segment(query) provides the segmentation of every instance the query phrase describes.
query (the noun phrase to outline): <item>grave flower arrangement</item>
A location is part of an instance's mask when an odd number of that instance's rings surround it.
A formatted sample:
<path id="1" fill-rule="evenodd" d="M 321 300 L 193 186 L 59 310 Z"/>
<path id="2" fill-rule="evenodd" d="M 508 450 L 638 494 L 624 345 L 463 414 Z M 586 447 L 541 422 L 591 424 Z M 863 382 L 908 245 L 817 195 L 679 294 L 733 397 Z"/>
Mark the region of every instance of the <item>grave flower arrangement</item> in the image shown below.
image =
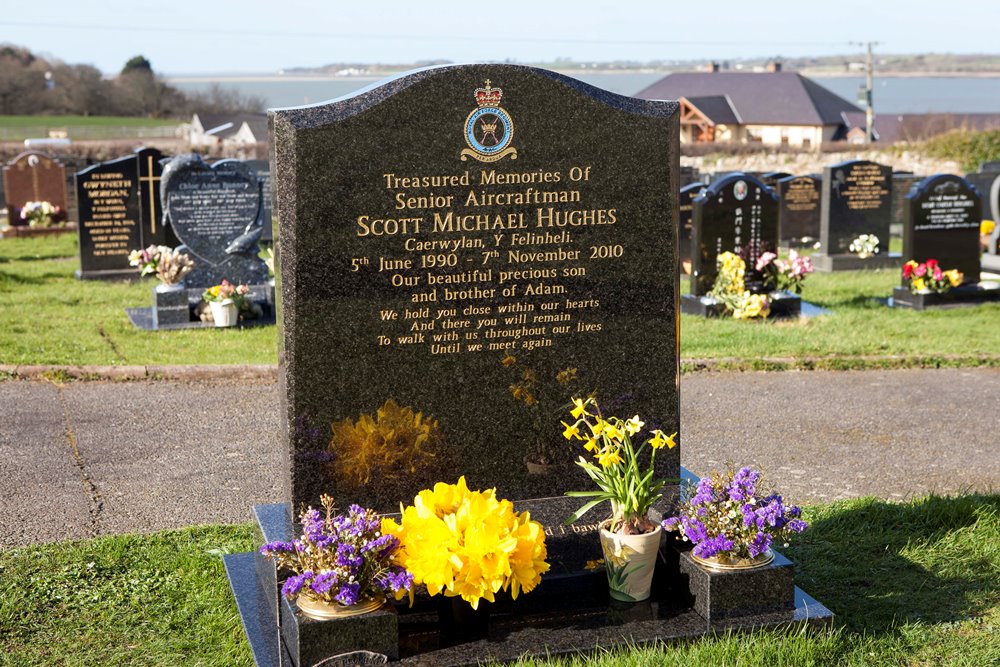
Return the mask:
<path id="1" fill-rule="evenodd" d="M 745 286 L 746 263 L 742 258 L 731 252 L 724 252 L 717 256 L 717 276 L 713 287 L 709 295 L 726 306 L 727 311 L 732 312 L 734 319 L 743 319 L 766 318 L 770 311 L 770 303 L 766 295 L 751 293 Z"/>
<path id="2" fill-rule="evenodd" d="M 526 512 L 517 513 L 510 501 L 496 498 L 495 489 L 473 491 L 468 489 L 465 478 L 461 477 L 456 484 L 436 483 L 432 490 L 423 490 L 414 499 L 413 504 L 403 509 L 399 523 L 391 519 L 383 519 L 381 532 L 399 539 L 398 563 L 412 574 L 414 583 L 424 585 L 432 596 L 460 597 L 477 610 L 481 600 L 493 602 L 498 591 L 509 590 L 515 600 L 521 592 L 527 593 L 535 588 L 548 568 L 544 528 Z"/>
<path id="3" fill-rule="evenodd" d="M 661 498 L 666 479 L 656 479 L 654 462 L 657 450 L 676 447 L 676 433 L 667 437 L 660 429 L 653 429 L 645 442 L 637 446 L 633 441 L 645 425 L 638 414 L 627 420 L 612 416 L 604 417 L 594 397 L 584 399 L 574 398 L 570 414 L 576 420 L 571 425 L 563 422 L 565 439 L 582 441 L 583 448 L 596 462 L 581 454 L 576 462 L 597 486 L 599 490 L 566 492 L 569 497 L 591 498 L 566 520 L 567 524 L 577 521 L 592 508 L 607 501 L 611 507 L 611 517 L 600 524 L 599 533 L 611 597 L 630 602 L 648 598 L 661 534 L 660 526 L 649 517 L 651 506 Z M 647 447 L 649 451 L 648 466 L 643 464 Z"/>
<path id="4" fill-rule="evenodd" d="M 685 501 L 678 509 L 677 514 L 663 521 L 664 530 L 677 532 L 684 540 L 694 543 L 693 556 L 710 565 L 750 565 L 755 561 L 762 564 L 770 561 L 769 549 L 775 540 L 787 541 L 790 535 L 803 532 L 808 526 L 800 517 L 801 508 L 783 503 L 782 497 L 764 485 L 762 473 L 749 467 L 744 467 L 734 472 L 731 468 L 723 473 L 715 472 L 683 490 Z"/>
<path id="5" fill-rule="evenodd" d="M 236 304 L 241 310 L 249 292 L 249 287 L 245 284 L 235 285 L 224 279 L 219 284 L 206 289 L 203 293 L 202 297 L 204 301 L 211 303 L 221 303 L 229 300 Z"/>
<path id="6" fill-rule="evenodd" d="M 857 255 L 861 258 L 866 258 L 878 254 L 880 241 L 876 235 L 872 234 L 862 234 L 853 240 L 849 246 L 849 251 Z"/>
<path id="7" fill-rule="evenodd" d="M 63 218 L 63 213 L 60 207 L 54 205 L 47 201 L 30 201 L 25 203 L 20 212 L 21 219 L 27 222 L 30 227 L 41 228 L 48 228 L 60 223 Z"/>
<path id="8" fill-rule="evenodd" d="M 765 283 L 770 290 L 784 290 L 802 294 L 802 286 L 806 276 L 813 272 L 814 268 L 810 258 L 799 254 L 795 249 L 790 249 L 787 260 L 779 259 L 775 253 L 765 252 L 760 255 L 755 267 L 758 272 L 762 273 Z"/>
<path id="9" fill-rule="evenodd" d="M 371 609 L 378 608 L 389 593 L 399 600 L 412 589 L 413 577 L 399 562 L 399 542 L 396 536 L 382 532 L 382 521 L 374 511 L 351 504 L 346 514 L 335 514 L 332 497 L 325 495 L 320 498 L 324 512 L 310 507 L 300 517 L 303 532 L 299 538 L 290 542 L 269 542 L 260 547 L 260 553 L 276 561 L 279 566 L 295 572 L 283 584 L 282 593 L 290 599 L 296 599 L 301 610 L 315 617 L 326 617 L 320 611 L 327 605 L 335 616 L 337 609 L 362 604 Z"/>
<path id="10" fill-rule="evenodd" d="M 913 260 L 908 261 L 902 268 L 902 275 L 903 281 L 913 294 L 931 292 L 944 293 L 953 287 L 959 286 L 965 277 L 958 269 L 942 270 L 936 259 L 929 259 L 923 263 L 918 263 Z"/>
<path id="11" fill-rule="evenodd" d="M 144 249 L 132 251 L 128 257 L 130 265 L 138 268 L 141 276 L 155 274 L 162 285 L 179 285 L 187 274 L 193 269 L 194 263 L 190 256 L 177 250 L 164 246 L 151 245 Z"/>

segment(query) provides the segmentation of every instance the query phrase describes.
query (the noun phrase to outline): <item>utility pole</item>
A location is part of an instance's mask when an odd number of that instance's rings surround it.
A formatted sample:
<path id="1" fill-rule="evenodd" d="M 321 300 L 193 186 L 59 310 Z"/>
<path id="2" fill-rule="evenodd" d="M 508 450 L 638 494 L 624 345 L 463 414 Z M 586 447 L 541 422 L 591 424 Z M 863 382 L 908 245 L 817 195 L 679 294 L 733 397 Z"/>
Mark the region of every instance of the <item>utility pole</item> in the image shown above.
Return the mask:
<path id="1" fill-rule="evenodd" d="M 877 45 L 880 43 L 870 41 L 866 42 L 850 42 L 853 45 L 865 46 L 867 50 L 866 67 L 866 82 L 864 90 L 864 101 L 866 108 L 866 126 L 865 145 L 869 147 L 874 138 L 873 132 L 874 120 L 873 93 L 874 64 L 873 59 L 873 46 Z"/>

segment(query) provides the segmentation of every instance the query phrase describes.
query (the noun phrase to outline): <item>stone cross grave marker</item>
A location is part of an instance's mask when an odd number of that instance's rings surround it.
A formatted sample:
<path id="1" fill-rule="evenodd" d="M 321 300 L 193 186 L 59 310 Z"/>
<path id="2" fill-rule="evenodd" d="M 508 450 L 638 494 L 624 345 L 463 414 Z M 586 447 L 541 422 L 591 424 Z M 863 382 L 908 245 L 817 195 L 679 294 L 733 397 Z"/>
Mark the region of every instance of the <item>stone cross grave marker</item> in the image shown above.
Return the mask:
<path id="1" fill-rule="evenodd" d="M 765 252 L 777 252 L 778 243 L 777 198 L 773 191 L 756 178 L 743 173 L 731 173 L 720 178 L 707 187 L 694 201 L 692 244 L 692 268 L 691 293 L 696 296 L 706 295 L 712 288 L 717 274 L 716 261 L 719 254 L 728 251 L 741 256 L 746 262 L 746 285 L 749 290 L 759 292 L 762 288 L 761 278 L 754 268 L 758 257 Z"/>
<path id="2" fill-rule="evenodd" d="M 42 153 L 34 151 L 28 151 L 18 155 L 9 163 L 3 167 L 4 194 L 8 211 L 9 224 L 13 225 L 28 224 L 20 219 L 21 208 L 29 201 L 46 201 L 58 207 L 65 212 L 67 208 L 66 170 L 62 163 Z"/>
<path id="3" fill-rule="evenodd" d="M 174 233 L 195 262 L 195 266 L 185 279 L 186 285 L 191 288 L 212 286 L 224 279 L 234 283 L 263 284 L 269 279 L 266 264 L 258 257 L 261 226 L 259 214 L 261 203 L 260 187 L 256 175 L 250 167 L 238 160 L 224 160 L 208 166 L 197 154 L 176 156 L 165 165 L 161 178 L 161 210 Z"/>
<path id="4" fill-rule="evenodd" d="M 821 180 L 813 176 L 804 175 L 802 176 L 789 176 L 778 180 L 774 188 L 779 199 L 778 217 L 779 239 L 786 241 L 800 243 L 820 238 L 820 214 Z"/>
<path id="5" fill-rule="evenodd" d="M 138 164 L 143 247 L 151 245 L 162 245 L 175 248 L 180 243 L 169 225 L 164 224 L 160 203 L 160 185 L 165 157 L 160 150 L 149 148 L 136 149 L 135 155 Z"/>
<path id="6" fill-rule="evenodd" d="M 129 265 L 128 254 L 143 245 L 140 217 L 138 163 L 133 154 L 112 161 L 96 164 L 75 174 L 75 187 L 79 224 L 80 278 L 110 278 L 134 275 L 137 270 Z"/>
<path id="7" fill-rule="evenodd" d="M 980 224 L 982 217 L 982 202 L 978 191 L 966 180 L 958 176 L 947 174 L 939 174 L 925 178 L 915 185 L 905 197 L 903 261 L 914 260 L 921 263 L 932 258 L 937 260 L 943 270 L 957 269 L 964 274 L 966 283 L 978 283 L 980 279 Z"/>
<path id="8" fill-rule="evenodd" d="M 848 161 L 824 168 L 821 208 L 820 253 L 827 256 L 848 254 L 851 242 L 863 234 L 876 235 L 880 241 L 880 254 L 887 254 L 890 235 L 892 180 L 892 167 L 868 161 Z"/>
<path id="9" fill-rule="evenodd" d="M 669 433 L 678 429 L 677 264 L 678 121 L 676 103 L 645 101 L 619 96 L 557 74 L 527 67 L 500 64 L 438 67 L 419 71 L 343 100 L 271 113 L 280 239 L 280 357 L 291 502 L 296 507 L 325 493 L 391 512 L 421 489 L 465 474 L 471 488 L 498 488 L 498 495 L 514 499 L 550 497 L 589 486 L 587 478 L 571 462 L 581 453 L 580 444 L 561 438 L 569 396 L 595 390 L 606 412 L 641 416 Z M 657 456 L 658 474 L 678 476 L 679 447 Z M 407 425 L 390 443 L 370 435 L 372 425 Z M 530 473 L 527 464 L 534 453 L 548 451 L 555 468 Z"/>

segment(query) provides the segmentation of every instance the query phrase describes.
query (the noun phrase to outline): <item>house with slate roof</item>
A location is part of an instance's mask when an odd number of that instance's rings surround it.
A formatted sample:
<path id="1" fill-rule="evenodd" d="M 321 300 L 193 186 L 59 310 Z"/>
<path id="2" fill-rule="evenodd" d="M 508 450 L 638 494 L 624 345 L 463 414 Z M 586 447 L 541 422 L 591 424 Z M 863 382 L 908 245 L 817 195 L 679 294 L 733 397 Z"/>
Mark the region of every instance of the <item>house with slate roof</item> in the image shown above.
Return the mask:
<path id="1" fill-rule="evenodd" d="M 242 146 L 267 142 L 268 138 L 267 118 L 265 114 L 240 114 L 230 115 L 208 114 L 194 114 L 188 136 L 188 143 L 193 146 L 209 147 Z"/>
<path id="2" fill-rule="evenodd" d="M 851 126 L 846 114 L 864 114 L 858 107 L 798 73 L 780 71 L 780 66 L 775 66 L 773 72 L 726 72 L 712 71 L 669 74 L 636 94 L 638 98 L 656 100 L 679 100 L 681 107 L 681 143 L 718 142 L 757 143 L 769 145 L 788 145 L 818 150 L 823 142 L 844 140 Z"/>

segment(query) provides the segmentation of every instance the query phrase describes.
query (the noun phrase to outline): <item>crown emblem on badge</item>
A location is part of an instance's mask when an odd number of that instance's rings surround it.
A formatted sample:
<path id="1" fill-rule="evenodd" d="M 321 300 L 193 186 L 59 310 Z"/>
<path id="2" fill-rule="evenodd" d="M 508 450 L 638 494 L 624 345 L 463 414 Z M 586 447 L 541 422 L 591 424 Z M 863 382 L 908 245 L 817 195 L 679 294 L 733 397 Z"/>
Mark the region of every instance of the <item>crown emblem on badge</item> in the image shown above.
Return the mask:
<path id="1" fill-rule="evenodd" d="M 500 106 L 503 90 L 492 86 L 491 81 L 487 79 L 484 87 L 475 88 L 474 94 L 478 107 L 469 114 L 465 122 L 464 133 L 468 148 L 461 150 L 460 159 L 464 161 L 470 157 L 482 162 L 494 162 L 508 156 L 512 159 L 517 159 L 517 150 L 511 145 L 514 131 L 514 124 L 510 114 Z"/>
<path id="2" fill-rule="evenodd" d="M 480 107 L 494 107 L 498 106 L 501 100 L 503 93 L 501 88 L 491 88 L 491 82 L 488 78 L 485 82 L 485 87 L 475 89 L 475 97 Z"/>

